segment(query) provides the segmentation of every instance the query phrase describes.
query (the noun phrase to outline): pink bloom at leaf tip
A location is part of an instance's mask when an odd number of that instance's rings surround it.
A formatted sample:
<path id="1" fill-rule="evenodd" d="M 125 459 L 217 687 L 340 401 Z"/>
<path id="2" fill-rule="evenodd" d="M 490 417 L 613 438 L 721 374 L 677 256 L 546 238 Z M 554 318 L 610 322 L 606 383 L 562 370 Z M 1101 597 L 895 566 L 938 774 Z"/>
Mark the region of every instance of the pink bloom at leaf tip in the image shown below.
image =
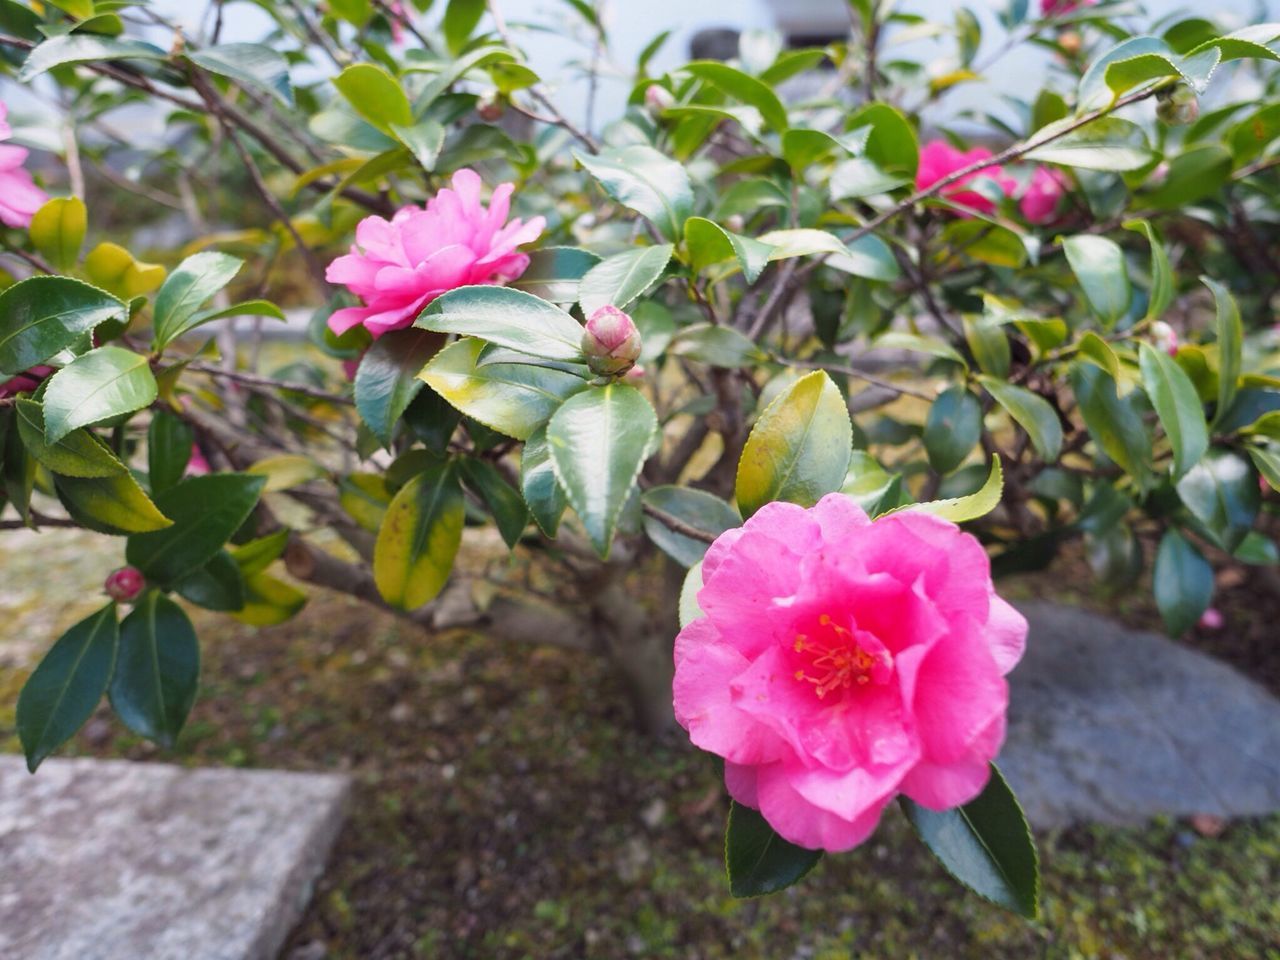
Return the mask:
<path id="1" fill-rule="evenodd" d="M 1049 167 L 1040 166 L 1036 168 L 1019 202 L 1020 211 L 1025 219 L 1031 224 L 1042 225 L 1049 223 L 1056 219 L 1058 208 L 1067 188 L 1067 182 L 1063 174 Z"/>
<path id="2" fill-rule="evenodd" d="M 325 274 L 331 283 L 340 284 L 362 299 L 365 305 L 336 310 L 329 319 L 329 326 L 338 336 L 360 324 L 375 338 L 391 330 L 409 327 L 425 305 L 449 290 L 472 284 L 501 284 L 522 275 L 530 259 L 516 247 L 536 240 L 544 228 L 544 218 L 507 220 L 513 187 L 509 182 L 495 187 L 487 209 L 481 199 L 482 180 L 473 170 L 465 169 L 455 172 L 451 188 L 441 189 L 424 207 L 403 207 L 389 221 L 376 215 L 363 219 L 356 228 L 356 243 L 349 254 L 333 260 Z"/>
<path id="3" fill-rule="evenodd" d="M 994 592 L 988 558 L 980 543 L 951 523 L 923 513 L 901 512 L 871 521 L 849 498 L 833 493 L 808 510 L 789 503 L 768 503 L 740 528 L 721 534 L 705 557 L 698 601 L 702 614 L 681 631 L 675 642 L 674 715 L 696 745 L 725 759 L 727 789 L 736 801 L 758 810 L 782 837 L 807 848 L 842 852 L 864 841 L 873 831 L 885 806 L 900 793 L 935 811 L 972 801 L 984 788 L 1005 732 L 1008 689 L 1005 677 L 1023 654 L 1027 629 L 1025 618 Z"/>
<path id="4" fill-rule="evenodd" d="M 941 140 L 935 140 L 926 144 L 920 152 L 916 181 L 917 190 L 927 189 L 939 181 L 972 164 L 993 157 L 990 150 L 980 147 L 964 152 Z M 993 164 L 968 174 L 941 190 L 941 196 L 953 202 L 983 213 L 994 213 L 995 205 L 991 199 L 975 190 L 966 189 L 966 185 L 981 178 L 994 182 L 1004 194 L 1011 195 L 1016 187 L 1016 181 L 998 165 Z"/>
<path id="5" fill-rule="evenodd" d="M 0 223 L 16 229 L 24 229 L 28 227 L 35 213 L 48 200 L 47 193 L 36 187 L 30 173 L 23 168 L 29 152 L 22 147 L 0 143 Z M 7 105 L 0 100 L 0 142 L 11 137 L 13 131 L 7 121 Z"/>

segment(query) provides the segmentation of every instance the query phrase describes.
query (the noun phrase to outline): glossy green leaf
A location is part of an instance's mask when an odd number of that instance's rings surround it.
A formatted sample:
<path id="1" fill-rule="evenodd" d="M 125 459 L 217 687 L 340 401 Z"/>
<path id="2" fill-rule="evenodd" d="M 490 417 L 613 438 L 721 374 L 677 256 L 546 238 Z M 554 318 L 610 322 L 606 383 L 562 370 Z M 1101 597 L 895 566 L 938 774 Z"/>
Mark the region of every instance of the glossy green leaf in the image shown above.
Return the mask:
<path id="1" fill-rule="evenodd" d="M 244 606 L 246 599 L 244 573 L 233 557 L 226 550 L 217 552 L 204 566 L 182 579 L 174 586 L 174 590 L 185 599 L 205 609 L 223 612 L 236 612 Z"/>
<path id="2" fill-rule="evenodd" d="M 554 414 L 547 425 L 546 436 L 555 475 L 578 516 L 594 548 L 603 557 L 607 557 L 625 503 L 631 495 L 642 466 L 655 449 L 659 437 L 657 416 L 648 400 L 633 387 L 615 382 L 579 393 L 567 400 Z"/>
<path id="3" fill-rule="evenodd" d="M 130 537 L 126 550 L 127 561 L 141 570 L 148 579 L 162 586 L 172 585 L 206 564 L 243 524 L 257 503 L 266 481 L 263 477 L 234 474 L 210 474 L 190 477 L 156 495 L 156 503 L 174 523 L 167 529 Z"/>
<path id="4" fill-rule="evenodd" d="M 670 354 L 714 366 L 732 369 L 749 366 L 762 360 L 764 356 L 757 345 L 744 334 L 731 327 L 704 323 L 692 325 L 681 330 L 671 341 L 667 349 Z"/>
<path id="5" fill-rule="evenodd" d="M 1171 77 L 1184 81 L 1201 90 L 1219 61 L 1218 53 L 1212 50 L 1188 57 L 1177 55 L 1165 41 L 1155 37 L 1142 36 L 1130 38 L 1110 49 L 1091 64 L 1082 79 L 1077 98 L 1077 109 L 1080 113 L 1109 106 L 1121 95 L 1149 83 Z"/>
<path id="6" fill-rule="evenodd" d="M 51 198 L 33 214 L 28 230 L 32 241 L 43 257 L 59 271 L 69 270 L 77 263 L 87 227 L 87 208 L 79 197 Z"/>
<path id="7" fill-rule="evenodd" d="M 1027 433 L 1039 456 L 1049 464 L 1057 460 L 1062 447 L 1063 435 L 1061 420 L 1053 406 L 1041 396 L 1025 388 L 988 376 L 980 376 L 979 381 L 995 400 Z"/>
<path id="8" fill-rule="evenodd" d="M 509 484 L 503 475 L 494 464 L 488 461 L 472 458 L 462 461 L 462 474 L 466 485 L 481 497 L 492 515 L 499 531 L 509 548 L 513 548 L 519 541 L 529 521 L 529 510 L 519 492 Z"/>
<path id="9" fill-rule="evenodd" d="M 671 258 L 674 248 L 672 243 L 635 248 L 607 258 L 595 265 L 582 277 L 579 287 L 579 299 L 584 316 L 589 318 L 603 306 L 610 305 L 623 309 L 645 292 L 661 277 Z"/>
<path id="10" fill-rule="evenodd" d="M 729 97 L 746 105 L 756 108 L 767 123 L 776 130 L 785 131 L 789 125 L 786 109 L 777 95 L 767 84 L 727 64 L 716 61 L 704 60 L 687 63 L 681 69 L 713 86 Z"/>
<path id="11" fill-rule="evenodd" d="M 547 441 L 545 427 L 541 427 L 528 438 L 521 455 L 521 491 L 530 512 L 541 529 L 549 537 L 555 537 L 562 516 L 568 504 L 567 497 L 555 474 Z"/>
<path id="12" fill-rule="evenodd" d="M 185 258 L 165 280 L 157 293 L 154 306 L 154 345 L 161 348 L 199 323 L 195 322 L 201 305 L 228 284 L 239 272 L 245 261 L 231 255 L 206 250 Z M 212 318 L 203 318 L 200 323 Z"/>
<path id="13" fill-rule="evenodd" d="M 824 371 L 814 371 L 797 380 L 765 409 L 751 431 L 739 462 L 736 479 L 736 500 L 743 517 L 749 517 L 764 504 L 778 499 L 811 507 L 824 495 L 839 489 L 844 481 L 852 450 L 852 427 L 845 398 L 838 387 Z"/>
<path id="14" fill-rule="evenodd" d="M 432 119 L 425 119 L 410 125 L 390 124 L 390 132 L 410 151 L 426 173 L 433 172 L 446 139 L 446 131 L 442 124 Z"/>
<path id="15" fill-rule="evenodd" d="M 127 468 L 102 441 L 86 430 L 72 431 L 54 444 L 46 444 L 42 405 L 28 399 L 19 399 L 15 405 L 15 423 L 27 452 L 50 471 L 58 475 L 85 478 L 109 477 L 127 472 Z"/>
<path id="16" fill-rule="evenodd" d="M 1214 587 L 1213 570 L 1198 549 L 1177 531 L 1170 529 L 1164 534 L 1157 551 L 1153 574 L 1153 592 L 1157 606 L 1170 636 L 1180 636 L 1192 627 L 1208 607 L 1212 599 Z"/>
<path id="17" fill-rule="evenodd" d="M 1081 414 L 1092 437 L 1106 455 L 1128 473 L 1141 481 L 1145 478 L 1151 449 L 1150 436 L 1131 395 L 1123 398 L 1118 396 L 1115 380 L 1109 373 L 1091 363 L 1072 364 L 1069 376 Z"/>
<path id="18" fill-rule="evenodd" d="M 4 441 L 0 448 L 3 452 L 0 462 L 0 477 L 3 481 L 3 495 L 25 523 L 30 524 L 30 504 L 38 463 L 26 450 L 20 436 L 20 431 L 14 420 L 17 413 L 0 408 L 0 440 Z"/>
<path id="19" fill-rule="evenodd" d="M 652 221 L 666 239 L 675 242 L 681 237 L 684 222 L 693 210 L 693 194 L 687 172 L 681 164 L 647 145 L 635 145 L 606 151 L 594 156 L 575 153 L 575 158 L 600 184 L 606 193 L 617 202 L 636 211 Z"/>
<path id="20" fill-rule="evenodd" d="M 1203 406 L 1191 380 L 1172 357 L 1146 343 L 1139 345 L 1140 368 L 1143 386 L 1154 407 L 1174 452 L 1173 478 L 1180 478 L 1198 462 L 1208 449 L 1209 439 Z"/>
<path id="21" fill-rule="evenodd" d="M 119 626 L 118 653 L 108 695 L 115 713 L 129 729 L 166 747 L 173 746 L 195 700 L 200 670 L 200 650 L 194 627 L 181 608 L 157 590 L 149 590 Z"/>
<path id="22" fill-rule="evenodd" d="M 1024 159 L 1090 170 L 1120 172 L 1140 169 L 1153 161 L 1154 157 L 1142 128 L 1129 121 L 1114 117 L 1105 117 L 1091 122 L 1080 128 L 1052 139 L 1063 128 L 1078 122 L 1072 117 L 1049 125 L 1036 133 L 1032 139 L 1037 144 L 1024 155 Z"/>
<path id="23" fill-rule="evenodd" d="M 460 542 L 465 516 L 465 503 L 456 470 L 450 463 L 435 464 L 413 478 L 398 492 L 388 508 L 376 540 L 373 567 L 375 583 L 380 594 L 391 606 L 407 610 L 416 609 L 435 597 L 447 582 Z"/>
<path id="24" fill-rule="evenodd" d="M 741 518 L 733 507 L 719 497 L 705 491 L 680 486 L 659 486 L 646 491 L 642 498 L 644 505 L 712 537 L 741 525 Z M 664 520 L 647 513 L 644 517 L 644 528 L 650 539 L 662 550 L 682 565 L 688 567 L 700 561 L 708 549 L 708 543 L 672 529 Z"/>
<path id="25" fill-rule="evenodd" d="M 1172 302 L 1176 294 L 1176 286 L 1173 271 L 1163 245 L 1151 224 L 1146 220 L 1139 219 L 1125 222 L 1123 228 L 1144 233 L 1148 240 L 1151 250 L 1151 288 L 1149 292 L 1149 302 L 1146 319 L 1155 320 L 1160 318 Z"/>
<path id="26" fill-rule="evenodd" d="M 1064 239 L 1063 246 L 1067 259 L 1089 302 L 1109 330 L 1127 313 L 1131 297 L 1131 288 L 1123 252 L 1117 243 L 1107 238 L 1089 234 L 1079 234 Z"/>
<path id="27" fill-rule="evenodd" d="M 901 174 L 914 179 L 918 166 L 919 148 L 916 133 L 911 123 L 900 111 L 886 103 L 874 102 L 861 107 L 848 121 L 848 130 L 855 131 L 865 126 L 870 126 L 872 131 L 866 147 L 866 156 L 880 168 L 890 173 Z"/>
<path id="28" fill-rule="evenodd" d="M 457 56 L 467 44 L 485 11 L 485 0 L 448 0 L 442 27 L 448 49 L 452 55 Z"/>
<path id="29" fill-rule="evenodd" d="M 152 44 L 137 40 L 116 38 L 88 33 L 72 33 L 48 38 L 31 51 L 18 74 L 19 83 L 27 83 L 44 72 L 63 65 L 77 63 L 124 60 L 145 60 L 162 61 L 168 58 L 166 51 Z"/>
<path id="30" fill-rule="evenodd" d="M 1003 471 L 999 456 L 993 456 L 989 475 L 980 489 L 969 495 L 911 504 L 902 508 L 931 514 L 958 524 L 982 517 L 994 510 L 1000 501 L 1003 489 Z"/>
<path id="31" fill-rule="evenodd" d="M 1242 368 L 1243 327 L 1238 307 L 1234 298 L 1226 287 L 1211 278 L 1201 277 L 1202 281 L 1213 292 L 1216 310 L 1216 329 L 1218 341 L 1218 381 L 1217 404 L 1214 420 L 1215 424 L 1219 423 L 1231 406 L 1237 392 L 1239 379 Z"/>
<path id="32" fill-rule="evenodd" d="M 963 325 L 966 342 L 976 361 L 980 370 L 987 374 L 1002 379 L 1008 376 L 1012 361 L 1012 352 L 1008 336 L 1002 324 L 993 323 L 984 316 L 964 316 Z"/>
<path id="33" fill-rule="evenodd" d="M 730 232 L 713 221 L 700 217 L 690 217 L 685 223 L 684 229 L 685 241 L 689 254 L 691 267 L 696 272 L 701 272 L 714 265 L 736 259 L 748 283 L 754 283 L 769 261 L 772 247 L 767 243 Z"/>
<path id="34" fill-rule="evenodd" d="M 731 804 L 726 830 L 725 849 L 726 868 L 733 896 L 740 898 L 762 896 L 780 891 L 796 883 L 815 867 L 824 851 L 807 849 L 790 843 L 777 834 L 758 811 L 735 802 Z"/>
<path id="35" fill-rule="evenodd" d="M 886 193 L 912 182 L 907 178 L 886 172 L 866 157 L 855 157 L 838 164 L 831 174 L 828 185 L 829 192 L 832 200 L 855 199 Z"/>
<path id="36" fill-rule="evenodd" d="M 770 261 L 815 255 L 823 255 L 827 265 L 855 276 L 888 282 L 899 278 L 900 269 L 887 244 L 872 233 L 847 245 L 834 235 L 825 231 L 811 228 L 771 230 L 759 238 L 760 242 L 768 244 L 774 248 L 769 255 Z"/>
<path id="37" fill-rule="evenodd" d="M 405 410 L 423 387 L 423 382 L 418 376 L 432 356 L 439 352 L 445 338 L 441 334 L 415 328 L 391 331 L 376 339 L 361 360 L 355 376 L 354 393 L 357 410 L 365 423 L 386 446 L 391 444 L 398 423 Z"/>
<path id="38" fill-rule="evenodd" d="M 43 404 L 47 442 L 56 443 L 76 428 L 94 424 L 147 407 L 157 398 L 158 388 L 147 358 L 124 348 L 108 345 L 96 349 L 79 357 L 56 373 L 48 380 Z"/>
<path id="39" fill-rule="evenodd" d="M 924 426 L 923 441 L 931 468 L 945 475 L 958 468 L 976 446 L 981 436 L 983 421 L 981 401 L 962 385 L 956 385 L 939 394 L 931 406 Z"/>
<path id="40" fill-rule="evenodd" d="M 578 301 L 580 281 L 601 259 L 598 255 L 583 249 L 572 247 L 545 247 L 529 252 L 530 262 L 528 268 L 517 278 L 506 285 L 545 300 L 560 304 L 571 304 Z"/>
<path id="41" fill-rule="evenodd" d="M 358 63 L 347 67 L 333 80 L 334 85 L 358 115 L 382 133 L 393 136 L 392 126 L 409 127 L 414 122 L 411 105 L 400 83 L 381 66 L 370 63 Z"/>
<path id="42" fill-rule="evenodd" d="M 153 494 L 157 494 L 173 486 L 182 479 L 193 453 L 194 431 L 182 418 L 166 410 L 160 409 L 153 412 L 148 431 L 147 447 L 150 488 Z"/>
<path id="43" fill-rule="evenodd" d="M 21 373 L 48 360 L 60 351 L 71 346 L 103 322 L 124 318 L 126 307 L 120 300 L 100 289 L 66 277 L 38 276 L 29 278 L 0 291 L 0 375 L 7 377 Z"/>
<path id="44" fill-rule="evenodd" d="M 445 333 L 476 337 L 532 356 L 555 360 L 581 361 L 582 326 L 570 315 L 552 304 L 520 290 L 496 286 L 466 286 L 451 291 L 433 301 L 415 321 L 415 327 Z"/>
<path id="45" fill-rule="evenodd" d="M 271 46 L 257 43 L 231 42 L 204 47 L 185 53 L 186 59 L 206 70 L 228 78 L 241 86 L 255 89 L 267 93 L 285 106 L 292 106 L 294 101 L 288 62 L 283 55 Z"/>
<path id="46" fill-rule="evenodd" d="M 1183 476 L 1176 485 L 1179 498 L 1212 538 L 1228 553 L 1236 549 L 1252 527 L 1261 506 L 1261 497 L 1257 479 L 1247 459 L 1234 451 L 1215 449 L 1210 451 Z"/>
<path id="47" fill-rule="evenodd" d="M 56 491 L 74 519 L 91 529 L 111 534 L 143 534 L 155 531 L 162 531 L 170 527 L 171 521 L 146 494 L 129 472 L 98 478 L 57 477 Z"/>
<path id="48" fill-rule="evenodd" d="M 943 811 L 932 811 L 903 796 L 901 804 L 918 835 L 953 877 L 991 902 L 1033 920 L 1039 913 L 1039 871 L 1038 858 L 1030 830 L 1016 798 L 997 768 L 992 764 L 988 784 L 979 796 L 963 806 Z"/>
<path id="49" fill-rule="evenodd" d="M 585 388 L 586 384 L 580 377 L 560 370 L 526 364 L 494 363 L 477 366 L 477 361 L 485 346 L 482 340 L 467 338 L 445 347 L 418 375 L 450 404 L 462 413 L 499 432 L 517 439 L 526 439 L 545 423 L 566 399 Z"/>
<path id="50" fill-rule="evenodd" d="M 72 627 L 57 640 L 28 679 L 19 696 L 16 711 L 16 728 L 26 756 L 28 769 L 33 773 L 44 760 L 71 737 L 89 719 L 108 686 L 116 656 L 118 629 L 116 606 L 112 602 Z"/>

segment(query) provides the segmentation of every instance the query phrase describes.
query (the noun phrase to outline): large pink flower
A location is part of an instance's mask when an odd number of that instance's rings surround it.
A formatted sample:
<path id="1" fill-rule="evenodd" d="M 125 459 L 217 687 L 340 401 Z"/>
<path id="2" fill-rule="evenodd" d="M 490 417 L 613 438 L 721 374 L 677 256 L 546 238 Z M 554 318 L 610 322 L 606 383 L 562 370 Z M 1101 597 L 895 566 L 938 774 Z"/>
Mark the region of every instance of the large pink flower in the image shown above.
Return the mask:
<path id="1" fill-rule="evenodd" d="M 364 301 L 365 306 L 337 309 L 328 320 L 332 330 L 339 335 L 360 324 L 373 336 L 409 326 L 427 303 L 449 290 L 471 284 L 503 283 L 519 276 L 527 267 L 530 259 L 515 248 L 538 238 L 545 224 L 544 218 L 536 217 L 525 223 L 518 219 L 507 221 L 513 185 L 509 183 L 495 187 L 487 210 L 481 200 L 481 178 L 473 171 L 465 168 L 453 174 L 453 189 L 442 188 L 424 208 L 413 206 L 400 209 L 390 221 L 373 215 L 359 222 L 352 252 L 331 262 L 326 275 L 330 282 L 344 285 Z"/>
<path id="2" fill-rule="evenodd" d="M 1036 168 L 1019 202 L 1019 206 L 1023 216 L 1031 224 L 1042 225 L 1052 222 L 1056 217 L 1060 202 L 1066 191 L 1068 184 L 1066 179 L 1062 173 L 1049 167 L 1040 166 Z"/>
<path id="3" fill-rule="evenodd" d="M 916 184 L 917 191 L 925 189 L 970 164 L 993 157 L 991 151 L 981 147 L 967 151 L 961 151 L 942 140 L 935 140 L 926 144 L 920 152 Z M 999 165 L 993 164 L 966 175 L 941 191 L 942 196 L 956 203 L 984 213 L 992 213 L 996 206 L 990 199 L 977 191 L 965 189 L 965 185 L 979 178 L 984 178 L 995 182 L 1004 194 L 1011 194 L 1016 187 L 1016 181 L 1005 173 Z"/>
<path id="4" fill-rule="evenodd" d="M 0 222 L 10 227 L 22 229 L 28 227 L 34 214 L 48 199 L 47 195 L 35 185 L 30 174 L 22 167 L 28 156 L 28 150 L 19 146 L 0 144 Z M 7 121 L 7 105 L 0 100 L 0 141 L 8 139 L 13 133 Z"/>
<path id="5" fill-rule="evenodd" d="M 809 510 L 787 503 L 766 504 L 744 526 L 721 535 L 705 556 L 699 604 L 704 614 L 681 631 L 675 644 L 674 714 L 696 745 L 726 759 L 726 784 L 734 800 L 758 810 L 780 835 L 799 846 L 845 851 L 869 837 L 884 807 L 899 793 L 937 811 L 963 804 L 981 793 L 1004 736 L 1008 673 L 1022 656 L 1027 627 L 1021 615 L 994 593 L 987 555 L 977 540 L 945 520 L 917 512 L 900 512 L 872 521 L 847 497 L 834 493 Z"/>

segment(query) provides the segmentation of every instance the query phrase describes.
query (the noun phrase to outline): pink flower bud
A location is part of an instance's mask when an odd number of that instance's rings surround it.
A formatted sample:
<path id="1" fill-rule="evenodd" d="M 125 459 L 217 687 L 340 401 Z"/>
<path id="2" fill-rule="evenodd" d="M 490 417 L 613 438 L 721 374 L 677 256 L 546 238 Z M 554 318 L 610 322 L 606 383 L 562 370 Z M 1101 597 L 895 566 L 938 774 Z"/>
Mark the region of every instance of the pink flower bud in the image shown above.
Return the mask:
<path id="1" fill-rule="evenodd" d="M 1208 607 L 1200 617 L 1197 625 L 1203 630 L 1212 631 L 1220 630 L 1224 626 L 1225 620 L 1224 615 L 1216 608 Z"/>
<path id="2" fill-rule="evenodd" d="M 634 385 L 643 382 L 647 374 L 646 370 L 641 364 L 637 364 L 627 371 L 623 378 L 625 382 L 630 383 Z"/>
<path id="3" fill-rule="evenodd" d="M 1151 328 L 1154 345 L 1158 348 L 1164 350 L 1171 356 L 1177 356 L 1179 342 L 1177 334 L 1170 325 L 1162 321 L 1155 321 Z"/>
<path id="4" fill-rule="evenodd" d="M 503 116 L 505 108 L 503 103 L 496 93 L 490 92 L 480 97 L 476 106 L 477 113 L 482 120 L 489 123 L 497 122 Z"/>
<path id="5" fill-rule="evenodd" d="M 641 352 L 641 337 L 630 316 L 613 305 L 606 305 L 596 310 L 587 321 L 582 340 L 582 349 L 591 370 L 597 374 L 612 376 L 624 373 L 633 367 Z"/>
<path id="6" fill-rule="evenodd" d="M 674 95 L 665 88 L 657 84 L 651 84 L 645 89 L 644 100 L 646 108 L 654 113 L 659 113 L 674 106 L 676 101 Z"/>
<path id="7" fill-rule="evenodd" d="M 745 229 L 745 220 L 741 214 L 731 214 L 725 221 L 726 228 L 731 232 L 740 233 Z"/>
<path id="8" fill-rule="evenodd" d="M 104 586 L 104 592 L 115 601 L 128 603 L 136 599 L 146 586 L 146 581 L 142 574 L 136 567 L 126 566 L 111 572 L 106 579 Z"/>

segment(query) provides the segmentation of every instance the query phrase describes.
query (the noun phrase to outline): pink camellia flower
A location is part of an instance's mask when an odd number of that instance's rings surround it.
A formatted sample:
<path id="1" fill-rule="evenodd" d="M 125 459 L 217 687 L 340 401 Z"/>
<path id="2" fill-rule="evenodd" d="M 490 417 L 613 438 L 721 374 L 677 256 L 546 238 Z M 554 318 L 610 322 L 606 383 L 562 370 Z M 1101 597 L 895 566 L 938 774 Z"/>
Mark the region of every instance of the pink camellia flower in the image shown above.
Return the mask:
<path id="1" fill-rule="evenodd" d="M 19 146 L 0 144 L 0 222 L 12 228 L 24 229 L 29 226 L 33 215 L 48 199 L 47 195 L 35 185 L 30 174 L 22 167 L 28 156 L 28 150 Z M 0 141 L 8 139 L 13 133 L 7 121 L 7 105 L 0 100 Z"/>
<path id="2" fill-rule="evenodd" d="M 1041 0 L 1041 12 L 1044 17 L 1062 16 L 1073 12 L 1082 7 L 1097 5 L 1098 0 Z"/>
<path id="3" fill-rule="evenodd" d="M 375 215 L 364 219 L 356 227 L 356 245 L 329 265 L 326 276 L 331 283 L 342 284 L 364 301 L 365 306 L 337 309 L 329 319 L 329 327 L 339 335 L 360 324 L 373 336 L 409 326 L 427 303 L 449 290 L 466 285 L 503 283 L 519 276 L 528 266 L 529 258 L 515 248 L 538 238 L 545 224 L 544 217 L 536 217 L 525 223 L 518 219 L 507 221 L 513 184 L 498 185 L 486 210 L 481 200 L 481 178 L 473 171 L 465 168 L 454 173 L 452 189 L 442 188 L 424 208 L 412 206 L 399 210 L 390 221 Z"/>
<path id="4" fill-rule="evenodd" d="M 905 511 L 872 521 L 846 496 L 832 493 L 810 510 L 782 502 L 766 504 L 742 527 L 722 534 L 706 553 L 698 602 L 703 614 L 682 630 L 675 642 L 674 715 L 697 746 L 724 757 L 726 785 L 736 801 L 758 810 L 782 837 L 804 847 L 842 852 L 862 842 L 874 830 L 882 810 L 899 792 L 935 811 L 951 808 L 976 798 L 988 781 L 990 762 L 1003 742 L 1008 692 L 1004 677 L 1022 656 L 1028 626 L 1022 616 L 994 592 L 987 555 L 976 538 L 929 514 Z"/>
<path id="5" fill-rule="evenodd" d="M 1197 625 L 1202 629 L 1208 631 L 1216 631 L 1221 630 L 1225 623 L 1225 619 L 1223 615 L 1217 608 L 1209 607 L 1203 613 L 1199 619 Z"/>
<path id="6" fill-rule="evenodd" d="M 585 324 L 582 340 L 582 349 L 588 365 L 593 372 L 603 375 L 616 375 L 631 369 L 640 355 L 642 346 L 640 333 L 629 315 L 612 305 L 605 305 L 595 310 Z"/>
<path id="7" fill-rule="evenodd" d="M 1068 185 L 1062 173 L 1049 167 L 1039 166 L 1035 171 L 1019 202 L 1019 207 L 1024 218 L 1031 224 L 1042 225 L 1052 222 L 1056 218 L 1059 205 Z"/>
<path id="8" fill-rule="evenodd" d="M 42 365 L 34 367 L 25 372 L 0 383 L 0 399 L 12 397 L 18 394 L 32 392 L 39 386 L 42 381 L 54 372 L 54 368 Z"/>
<path id="9" fill-rule="evenodd" d="M 144 588 L 146 582 L 144 576 L 137 568 L 130 566 L 125 566 L 114 571 L 107 577 L 104 586 L 105 593 L 113 599 L 119 602 L 130 602 L 137 598 Z"/>
<path id="10" fill-rule="evenodd" d="M 976 162 L 992 157 L 991 151 L 981 147 L 966 151 L 957 150 L 944 140 L 934 140 L 925 145 L 920 152 L 916 184 L 917 191 L 926 189 L 955 172 Z M 968 174 L 942 190 L 942 196 L 956 203 L 984 213 L 994 212 L 995 203 L 977 191 L 965 189 L 965 185 L 979 178 L 985 178 L 995 182 L 1005 194 L 1011 194 L 1016 188 L 1016 181 L 1005 173 L 1001 167 L 994 164 Z"/>

